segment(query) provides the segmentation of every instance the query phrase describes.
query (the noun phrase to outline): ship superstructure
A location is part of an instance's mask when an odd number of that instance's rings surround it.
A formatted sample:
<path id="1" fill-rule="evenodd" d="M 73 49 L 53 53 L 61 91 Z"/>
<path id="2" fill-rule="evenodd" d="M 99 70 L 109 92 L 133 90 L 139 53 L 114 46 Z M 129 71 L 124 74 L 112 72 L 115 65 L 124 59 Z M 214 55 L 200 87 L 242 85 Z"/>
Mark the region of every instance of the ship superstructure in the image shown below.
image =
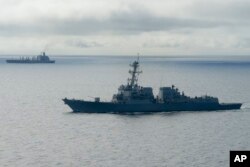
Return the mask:
<path id="1" fill-rule="evenodd" d="M 132 67 L 132 70 L 129 70 L 130 75 L 131 73 L 131 78 L 128 79 L 128 83 L 125 85 L 121 85 L 118 89 L 118 93 L 113 95 L 113 97 L 112 102 L 117 103 L 127 103 L 131 104 L 136 103 L 154 103 L 155 101 L 152 88 L 150 87 L 144 87 L 140 86 L 137 84 L 138 80 L 138 75 L 143 72 L 138 70 L 139 66 L 139 61 L 132 62 L 134 63 L 129 65 Z"/>

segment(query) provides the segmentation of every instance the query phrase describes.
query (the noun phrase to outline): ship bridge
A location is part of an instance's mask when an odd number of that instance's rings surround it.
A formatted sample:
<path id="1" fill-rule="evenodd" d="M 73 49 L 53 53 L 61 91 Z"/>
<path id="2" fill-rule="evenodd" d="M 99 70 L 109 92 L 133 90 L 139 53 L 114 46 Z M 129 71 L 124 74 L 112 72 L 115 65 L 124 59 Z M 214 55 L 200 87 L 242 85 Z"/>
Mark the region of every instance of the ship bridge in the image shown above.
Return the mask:
<path id="1" fill-rule="evenodd" d="M 129 71 L 130 76 L 131 74 L 131 78 L 128 78 L 128 82 L 127 85 L 121 85 L 118 89 L 118 93 L 113 95 L 113 97 L 112 101 L 118 103 L 150 103 L 154 102 L 155 99 L 154 98 L 153 91 L 151 87 L 143 87 L 138 85 L 138 77 L 140 73 L 142 73 L 143 72 L 139 70 L 139 60 L 138 58 L 136 62 L 135 60 L 132 64 L 129 65 L 133 68 L 130 70 Z"/>

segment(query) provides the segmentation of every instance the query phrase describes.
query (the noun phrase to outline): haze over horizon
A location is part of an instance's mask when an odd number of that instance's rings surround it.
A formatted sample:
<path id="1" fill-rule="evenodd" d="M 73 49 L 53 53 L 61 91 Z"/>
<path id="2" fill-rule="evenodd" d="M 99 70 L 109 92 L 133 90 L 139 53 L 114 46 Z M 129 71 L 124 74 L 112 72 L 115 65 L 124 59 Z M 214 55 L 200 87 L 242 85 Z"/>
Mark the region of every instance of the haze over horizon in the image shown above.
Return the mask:
<path id="1" fill-rule="evenodd" d="M 23 55 L 27 54 L 32 55 L 37 55 L 42 51 L 46 51 L 50 54 L 57 55 L 135 55 L 139 52 L 143 55 L 214 55 L 249 55 L 250 51 L 250 23 L 249 19 L 250 15 L 250 1 L 244 0 L 224 0 L 218 1 L 212 0 L 208 1 L 196 0 L 163 0 L 145 1 L 139 0 L 135 1 L 129 0 L 104 0 L 106 1 L 95 0 L 7 0 L 9 1 L 0 0 L 0 55 L 18 54 Z"/>

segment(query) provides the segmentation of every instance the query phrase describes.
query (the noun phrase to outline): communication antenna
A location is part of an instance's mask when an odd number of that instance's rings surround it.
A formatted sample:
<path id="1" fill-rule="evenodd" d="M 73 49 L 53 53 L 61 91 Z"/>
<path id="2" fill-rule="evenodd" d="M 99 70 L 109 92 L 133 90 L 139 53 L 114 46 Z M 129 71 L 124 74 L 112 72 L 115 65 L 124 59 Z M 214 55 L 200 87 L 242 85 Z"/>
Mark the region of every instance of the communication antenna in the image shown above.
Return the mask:
<path id="1" fill-rule="evenodd" d="M 129 65 L 133 68 L 130 70 L 129 71 L 130 75 L 131 73 L 131 78 L 128 79 L 128 86 L 129 84 L 132 88 L 136 86 L 137 84 L 139 74 L 143 72 L 138 70 L 139 66 L 139 52 L 138 55 L 136 62 L 135 60 L 132 64 Z"/>

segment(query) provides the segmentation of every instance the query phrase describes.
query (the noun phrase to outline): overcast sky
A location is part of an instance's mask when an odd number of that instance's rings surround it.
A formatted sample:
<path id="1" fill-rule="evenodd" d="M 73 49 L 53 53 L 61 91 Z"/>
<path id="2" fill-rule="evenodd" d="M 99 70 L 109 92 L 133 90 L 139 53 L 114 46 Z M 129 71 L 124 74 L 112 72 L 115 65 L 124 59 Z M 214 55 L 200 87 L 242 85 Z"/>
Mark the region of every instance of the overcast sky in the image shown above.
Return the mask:
<path id="1" fill-rule="evenodd" d="M 135 55 L 139 52 L 143 55 L 165 55 L 169 56 L 174 55 L 250 55 L 250 0 L 211 0 L 207 1 L 203 0 L 0 0 L 0 55 L 11 54 L 37 54 L 45 50 L 51 55 Z"/>

